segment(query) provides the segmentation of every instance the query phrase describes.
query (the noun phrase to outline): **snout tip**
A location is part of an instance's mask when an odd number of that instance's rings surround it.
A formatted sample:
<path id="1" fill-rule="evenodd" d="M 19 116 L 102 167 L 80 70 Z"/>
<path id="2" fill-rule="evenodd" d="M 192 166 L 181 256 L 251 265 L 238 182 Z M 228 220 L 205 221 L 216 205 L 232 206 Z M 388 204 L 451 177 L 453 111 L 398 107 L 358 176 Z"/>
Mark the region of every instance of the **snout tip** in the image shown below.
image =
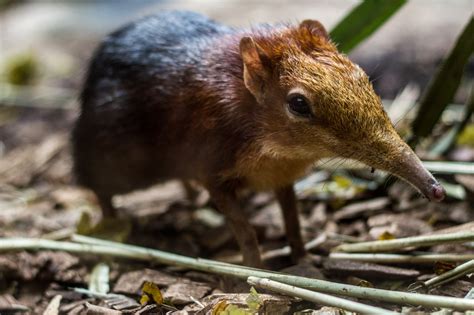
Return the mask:
<path id="1" fill-rule="evenodd" d="M 431 186 L 431 190 L 429 195 L 428 198 L 433 201 L 439 202 L 443 200 L 444 199 L 446 194 L 445 189 L 438 183 L 436 183 Z"/>

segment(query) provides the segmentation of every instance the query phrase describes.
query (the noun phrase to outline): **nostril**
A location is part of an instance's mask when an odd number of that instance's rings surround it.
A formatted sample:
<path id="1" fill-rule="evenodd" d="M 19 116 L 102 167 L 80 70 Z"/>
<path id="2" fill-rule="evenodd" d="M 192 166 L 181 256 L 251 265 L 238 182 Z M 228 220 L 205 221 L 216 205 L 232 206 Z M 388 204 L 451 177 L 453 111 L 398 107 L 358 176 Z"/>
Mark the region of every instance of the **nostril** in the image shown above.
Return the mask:
<path id="1" fill-rule="evenodd" d="M 443 187 L 439 184 L 438 183 L 433 185 L 432 186 L 432 199 L 439 202 L 440 201 L 442 201 L 445 197 L 445 191 Z"/>

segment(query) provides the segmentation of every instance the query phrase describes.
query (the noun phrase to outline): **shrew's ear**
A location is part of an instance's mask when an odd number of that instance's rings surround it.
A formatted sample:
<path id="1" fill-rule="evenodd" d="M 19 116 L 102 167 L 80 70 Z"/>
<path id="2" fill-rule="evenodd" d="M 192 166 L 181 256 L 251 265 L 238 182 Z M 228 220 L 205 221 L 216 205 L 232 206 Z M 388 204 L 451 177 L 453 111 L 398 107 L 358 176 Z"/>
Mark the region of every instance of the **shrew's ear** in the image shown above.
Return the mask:
<path id="1" fill-rule="evenodd" d="M 265 88 L 270 77 L 270 70 L 268 66 L 268 58 L 260 47 L 255 42 L 251 37 L 243 37 L 240 42 L 240 54 L 242 58 L 244 68 L 243 75 L 244 83 L 247 88 L 259 102 L 263 99 Z"/>
<path id="2" fill-rule="evenodd" d="M 328 34 L 326 30 L 322 24 L 318 21 L 314 20 L 307 19 L 309 20 L 305 20 L 300 23 L 300 28 L 305 28 L 309 30 L 313 35 L 321 37 L 327 40 L 329 40 L 330 39 Z"/>

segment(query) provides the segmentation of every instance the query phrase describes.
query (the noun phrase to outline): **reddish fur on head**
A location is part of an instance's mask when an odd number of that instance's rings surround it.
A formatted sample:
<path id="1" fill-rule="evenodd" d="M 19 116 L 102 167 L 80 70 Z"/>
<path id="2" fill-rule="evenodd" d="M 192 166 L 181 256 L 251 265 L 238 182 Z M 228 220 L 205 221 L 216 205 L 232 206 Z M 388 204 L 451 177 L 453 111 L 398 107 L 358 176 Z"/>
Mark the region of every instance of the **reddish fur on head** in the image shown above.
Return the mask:
<path id="1" fill-rule="evenodd" d="M 192 12 L 169 12 L 139 20 L 109 35 L 100 46 L 91 63 L 81 97 L 81 114 L 76 124 L 73 137 L 74 168 L 80 182 L 97 194 L 104 216 L 116 213 L 112 203 L 112 196 L 149 186 L 163 180 L 174 178 L 197 181 L 207 188 L 215 204 L 226 216 L 242 251 L 245 265 L 262 267 L 256 235 L 239 204 L 238 193 L 242 187 L 274 190 L 282 209 L 288 239 L 295 261 L 305 253 L 299 229 L 296 200 L 292 184 L 316 161 L 324 157 L 340 156 L 356 158 L 372 166 L 392 172 L 412 183 L 431 199 L 440 200 L 444 195 L 442 188 L 424 168 L 418 158 L 398 136 L 391 124 L 365 73 L 345 56 L 340 54 L 319 22 L 307 20 L 296 26 L 266 26 L 253 31 L 231 29 Z"/>
<path id="2" fill-rule="evenodd" d="M 365 72 L 358 66 L 350 61 L 348 57 L 338 52 L 322 25 L 316 21 L 307 20 L 295 27 L 289 27 L 271 32 L 255 32 L 252 36 L 241 38 L 240 51 L 244 66 L 244 83 L 257 102 L 266 109 L 261 111 L 260 118 L 262 131 L 259 146 L 260 158 L 250 168 L 264 168 L 264 164 L 272 163 L 277 165 L 280 160 L 298 176 L 311 162 L 324 157 L 340 156 L 359 160 L 373 167 L 388 171 L 405 179 L 431 199 L 440 200 L 440 186 L 423 166 L 411 149 L 403 142 L 394 129 Z M 311 108 L 311 115 L 307 117 L 300 117 L 288 109 L 288 97 L 295 94 L 303 96 Z M 278 180 L 284 181 L 284 177 L 280 179 L 273 178 L 267 182 Z M 287 178 L 290 182 L 296 178 Z"/>

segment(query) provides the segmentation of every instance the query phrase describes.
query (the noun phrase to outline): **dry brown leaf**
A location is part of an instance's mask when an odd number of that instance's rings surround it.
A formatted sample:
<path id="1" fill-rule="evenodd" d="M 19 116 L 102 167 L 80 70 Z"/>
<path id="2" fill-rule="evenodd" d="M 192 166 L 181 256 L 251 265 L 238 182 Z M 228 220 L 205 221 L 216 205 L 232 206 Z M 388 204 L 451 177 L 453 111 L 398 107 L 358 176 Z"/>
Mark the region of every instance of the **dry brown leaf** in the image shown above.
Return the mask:
<path id="1" fill-rule="evenodd" d="M 370 263 L 366 263 L 342 260 L 332 260 L 328 259 L 323 264 L 325 270 L 340 277 L 341 276 L 348 276 L 353 275 L 361 278 L 380 279 L 394 279 L 398 280 L 403 279 L 409 279 L 418 277 L 420 273 L 417 270 L 394 267 Z"/>
<path id="2" fill-rule="evenodd" d="M 124 314 L 120 311 L 119 311 L 104 307 L 100 306 L 94 305 L 88 302 L 86 302 L 85 305 L 86 310 L 86 314 L 103 315 L 115 315 Z"/>
<path id="3" fill-rule="evenodd" d="M 339 220 L 348 219 L 361 216 L 362 214 L 366 215 L 367 214 L 372 214 L 373 212 L 382 210 L 386 208 L 390 203 L 389 198 L 385 197 L 381 197 L 379 198 L 372 199 L 361 202 L 353 203 L 343 207 L 335 212 L 333 216 L 334 220 L 339 221 Z"/>
<path id="4" fill-rule="evenodd" d="M 61 295 L 56 295 L 50 302 L 47 307 L 43 314 L 44 315 L 58 315 L 59 313 L 60 304 L 62 297 Z"/>
<path id="5" fill-rule="evenodd" d="M 179 277 L 175 277 L 165 273 L 156 270 L 150 269 L 143 269 L 124 273 L 120 276 L 113 289 L 113 292 L 139 295 L 141 287 L 145 281 L 149 281 L 154 283 L 161 287 L 166 287 L 170 285 L 179 281 L 180 279 Z"/>
<path id="6" fill-rule="evenodd" d="M 248 305 L 247 300 L 250 294 L 213 294 L 205 297 L 201 302 L 206 306 L 196 314 L 211 314 L 215 310 L 214 314 L 219 314 L 222 310 L 226 310 L 231 304 L 236 308 L 244 310 L 248 309 Z M 265 294 L 258 294 L 260 303 L 258 311 L 258 314 L 270 314 L 274 315 L 287 314 L 294 299 L 289 297 Z"/>
<path id="7" fill-rule="evenodd" d="M 29 308 L 25 306 L 20 304 L 12 295 L 8 294 L 3 294 L 5 295 L 0 295 L 0 313 L 8 313 L 24 313 L 29 311 Z"/>
<path id="8" fill-rule="evenodd" d="M 163 295 L 165 299 L 174 305 L 182 305 L 192 303 L 194 302 L 194 299 L 199 300 L 211 291 L 211 287 L 205 283 L 193 282 L 186 279 L 182 279 L 163 290 Z"/>

